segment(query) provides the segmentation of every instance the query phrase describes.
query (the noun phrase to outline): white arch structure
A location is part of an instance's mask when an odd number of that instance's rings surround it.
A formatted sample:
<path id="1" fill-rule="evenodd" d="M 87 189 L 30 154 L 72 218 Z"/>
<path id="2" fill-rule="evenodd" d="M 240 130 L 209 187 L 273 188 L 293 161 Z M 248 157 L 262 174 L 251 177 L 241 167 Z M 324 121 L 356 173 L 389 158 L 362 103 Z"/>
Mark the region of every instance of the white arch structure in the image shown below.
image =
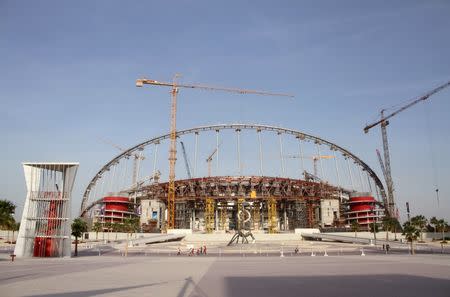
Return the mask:
<path id="1" fill-rule="evenodd" d="M 279 135 L 290 135 L 296 137 L 299 141 L 300 151 L 302 141 L 312 142 L 317 145 L 317 149 L 320 156 L 320 145 L 326 146 L 332 151 L 341 153 L 346 160 L 350 159 L 358 166 L 370 176 L 378 190 L 384 205 L 387 205 L 387 199 L 384 187 L 381 181 L 375 172 L 362 160 L 348 150 L 336 144 L 321 138 L 300 131 L 284 128 L 266 125 L 256 124 L 219 124 L 217 125 L 203 126 L 177 131 L 177 137 L 189 134 L 195 134 L 196 136 L 201 132 L 210 131 L 217 132 L 223 130 L 233 130 L 237 131 L 248 130 L 253 130 L 257 132 L 266 131 L 277 133 Z M 133 154 L 142 152 L 147 145 L 158 144 L 162 141 L 169 138 L 171 134 L 165 134 L 160 136 L 147 140 L 134 146 L 119 154 L 103 166 L 95 175 L 91 180 L 85 190 L 83 195 L 80 215 L 83 216 L 95 205 L 97 201 L 89 201 L 91 191 L 106 172 L 110 171 L 113 166 L 119 163 L 121 159 L 130 158 Z M 352 176 L 349 169 L 350 178 L 357 178 Z M 362 181 L 361 174 L 358 178 Z M 281 165 L 283 167 L 283 159 Z"/>

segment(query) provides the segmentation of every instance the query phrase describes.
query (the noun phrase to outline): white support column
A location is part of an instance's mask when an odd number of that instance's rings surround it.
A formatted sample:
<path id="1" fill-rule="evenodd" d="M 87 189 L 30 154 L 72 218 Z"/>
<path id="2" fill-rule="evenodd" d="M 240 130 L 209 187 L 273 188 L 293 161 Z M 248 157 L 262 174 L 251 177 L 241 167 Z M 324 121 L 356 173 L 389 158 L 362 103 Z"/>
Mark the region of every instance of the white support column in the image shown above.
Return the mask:
<path id="1" fill-rule="evenodd" d="M 219 175 L 219 145 L 219 131 L 221 130 L 216 130 L 216 175 Z"/>
<path id="2" fill-rule="evenodd" d="M 197 132 L 195 132 L 195 140 L 194 157 L 194 169 L 193 176 L 194 178 L 197 177 L 197 166 L 198 150 L 198 141 L 199 133 Z"/>
<path id="3" fill-rule="evenodd" d="M 258 129 L 257 131 L 259 146 L 259 150 L 260 168 L 260 176 L 263 176 L 264 172 L 263 167 L 263 155 L 262 144 L 261 133 L 261 129 Z"/>
<path id="4" fill-rule="evenodd" d="M 241 176 L 242 174 L 241 160 L 240 151 L 240 129 L 236 129 L 237 137 L 237 149 L 238 165 L 238 175 Z"/>
<path id="5" fill-rule="evenodd" d="M 285 168 L 283 152 L 282 134 L 279 132 L 278 131 L 279 140 L 280 152 L 280 156 L 281 172 L 281 176 L 284 177 L 285 177 Z"/>

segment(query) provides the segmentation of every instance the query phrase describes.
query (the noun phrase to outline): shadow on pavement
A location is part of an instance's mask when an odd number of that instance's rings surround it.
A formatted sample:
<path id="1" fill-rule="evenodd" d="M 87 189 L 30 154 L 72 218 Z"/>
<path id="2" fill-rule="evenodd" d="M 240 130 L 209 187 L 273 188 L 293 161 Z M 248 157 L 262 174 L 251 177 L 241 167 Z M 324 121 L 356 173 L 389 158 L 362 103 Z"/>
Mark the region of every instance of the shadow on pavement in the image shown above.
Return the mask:
<path id="1" fill-rule="evenodd" d="M 166 282 L 158 282 L 160 283 L 155 283 L 143 285 L 130 286 L 124 287 L 115 288 L 101 289 L 94 290 L 80 291 L 61 293 L 48 294 L 36 295 L 29 295 L 26 297 L 54 297 L 58 296 L 65 297 L 86 297 L 98 295 L 103 294 L 114 293 L 122 291 L 130 290 L 138 288 L 148 287 L 168 283 Z M 123 296 L 127 296 L 128 295 L 124 292 Z"/>
<path id="2" fill-rule="evenodd" d="M 278 296 L 282 297 L 299 296 L 390 296 L 403 297 L 424 296 L 445 297 L 449 296 L 450 288 L 450 281 L 445 279 L 441 279 L 407 275 L 395 275 L 385 274 L 381 275 L 341 276 L 315 276 L 303 277 L 285 276 L 263 277 L 228 277 L 224 279 L 227 292 L 222 295 L 215 294 L 215 296 L 233 296 L 237 297 L 242 296 L 256 296 L 260 297 L 269 296 Z M 199 296 L 191 293 L 191 297 Z"/>

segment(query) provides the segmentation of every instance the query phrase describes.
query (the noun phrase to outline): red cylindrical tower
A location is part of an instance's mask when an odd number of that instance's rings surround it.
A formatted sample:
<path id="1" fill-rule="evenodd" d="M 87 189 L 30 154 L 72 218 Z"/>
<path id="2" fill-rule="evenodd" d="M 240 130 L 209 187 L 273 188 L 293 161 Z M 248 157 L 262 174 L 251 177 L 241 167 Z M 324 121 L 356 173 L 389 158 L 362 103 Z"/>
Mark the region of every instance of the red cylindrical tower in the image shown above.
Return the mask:
<path id="1" fill-rule="evenodd" d="M 124 219 L 136 216 L 134 209 L 134 204 L 128 197 L 122 196 L 109 195 L 102 199 L 102 206 L 100 212 L 97 216 L 97 220 L 103 223 L 109 222 L 110 223 L 122 223 Z"/>
<path id="2" fill-rule="evenodd" d="M 344 203 L 349 206 L 349 210 L 345 214 L 347 218 L 347 223 L 349 224 L 354 221 L 357 221 L 359 225 L 367 226 L 377 221 L 380 216 L 379 214 L 380 210 L 377 206 L 379 204 L 375 199 L 370 193 L 354 193 L 350 195 L 349 201 Z"/>

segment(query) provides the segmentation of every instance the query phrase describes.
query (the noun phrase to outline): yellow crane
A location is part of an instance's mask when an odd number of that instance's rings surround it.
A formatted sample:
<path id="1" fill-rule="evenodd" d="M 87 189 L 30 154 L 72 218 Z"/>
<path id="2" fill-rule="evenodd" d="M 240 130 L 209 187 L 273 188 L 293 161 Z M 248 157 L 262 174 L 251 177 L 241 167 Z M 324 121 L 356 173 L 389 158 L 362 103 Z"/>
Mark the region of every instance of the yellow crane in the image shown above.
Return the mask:
<path id="1" fill-rule="evenodd" d="M 288 155 L 285 157 L 290 158 L 297 158 L 310 159 L 313 161 L 314 169 L 314 175 L 317 177 L 318 172 L 317 167 L 317 161 L 321 159 L 330 159 L 335 157 L 331 155 L 319 155 L 321 156 L 315 155 L 311 156 L 293 155 Z"/>
<path id="2" fill-rule="evenodd" d="M 175 177 L 176 151 L 176 124 L 177 102 L 177 95 L 179 88 L 197 89 L 213 91 L 219 91 L 242 94 L 249 94 L 271 96 L 295 97 L 291 95 L 278 93 L 272 93 L 260 91 L 242 89 L 232 88 L 216 87 L 205 85 L 180 84 L 176 81 L 179 76 L 177 73 L 172 82 L 165 82 L 144 78 L 136 80 L 136 87 L 142 87 L 146 84 L 157 86 L 170 87 L 171 89 L 171 113 L 170 117 L 171 121 L 170 132 L 169 165 L 169 175 L 168 198 L 167 202 L 168 214 L 168 222 L 167 229 L 171 229 L 175 228 Z"/>

